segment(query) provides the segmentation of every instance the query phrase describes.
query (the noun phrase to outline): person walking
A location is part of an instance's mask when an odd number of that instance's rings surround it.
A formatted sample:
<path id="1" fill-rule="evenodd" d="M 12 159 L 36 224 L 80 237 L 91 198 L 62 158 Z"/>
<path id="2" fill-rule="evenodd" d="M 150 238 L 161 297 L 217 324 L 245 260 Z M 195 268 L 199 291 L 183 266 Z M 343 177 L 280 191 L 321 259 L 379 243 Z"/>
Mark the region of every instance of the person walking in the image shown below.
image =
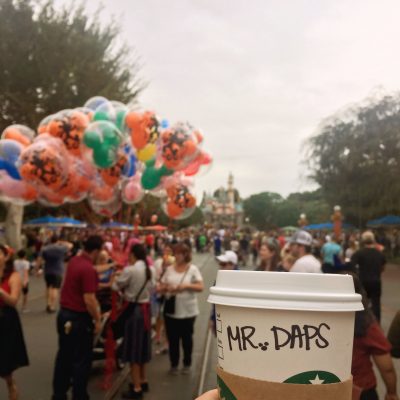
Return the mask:
<path id="1" fill-rule="evenodd" d="M 151 290 L 155 283 L 155 274 L 148 264 L 146 249 L 143 244 L 136 244 L 132 246 L 129 260 L 130 265 L 123 269 L 122 273 L 117 277 L 113 285 L 113 289 L 122 291 L 124 299 L 127 301 L 127 305 L 123 312 L 124 316 L 124 333 L 122 361 L 130 364 L 131 382 L 128 391 L 124 392 L 122 397 L 126 399 L 139 399 L 143 397 L 143 392 L 147 392 L 149 388 L 146 375 L 146 364 L 151 360 L 151 325 L 150 302 Z"/>
<path id="2" fill-rule="evenodd" d="M 351 259 L 351 264 L 353 268 L 357 268 L 359 277 L 362 284 L 371 303 L 372 310 L 379 323 L 381 319 L 381 298 L 382 288 L 381 275 L 384 270 L 386 259 L 383 253 L 376 249 L 375 237 L 373 233 L 368 230 L 361 235 L 362 248 L 354 253 Z"/>
<path id="3" fill-rule="evenodd" d="M 73 399 L 80 400 L 88 400 L 87 386 L 92 360 L 93 337 L 100 332 L 101 326 L 100 308 L 96 296 L 98 285 L 98 277 L 94 265 L 103 245 L 103 239 L 99 236 L 90 236 L 84 243 L 83 253 L 72 258 L 69 262 L 63 286 L 61 291 L 60 310 L 57 317 L 58 349 L 55 363 L 53 379 L 53 400 L 66 400 L 68 390 L 72 384 Z"/>
<path id="4" fill-rule="evenodd" d="M 191 264 L 192 258 L 191 249 L 183 243 L 174 246 L 174 254 L 176 261 L 174 265 L 169 267 L 161 280 L 160 292 L 166 295 L 166 301 L 164 307 L 165 322 L 168 341 L 169 342 L 170 374 L 177 375 L 180 358 L 180 345 L 182 342 L 183 352 L 183 365 L 182 374 L 189 374 L 191 370 L 193 343 L 193 335 L 195 319 L 199 312 L 196 293 L 204 290 L 203 279 L 199 270 L 195 265 Z"/>
<path id="5" fill-rule="evenodd" d="M 43 262 L 44 266 L 44 276 L 46 284 L 46 297 L 47 303 L 46 310 L 48 313 L 52 313 L 56 311 L 55 309 L 58 298 L 59 289 L 60 289 L 64 272 L 64 261 L 67 254 L 73 247 L 72 243 L 60 241 L 58 237 L 55 235 L 50 238 L 50 244 L 43 247 L 40 254 L 40 258 Z"/>
<path id="6" fill-rule="evenodd" d="M 334 273 L 338 272 L 336 266 L 335 257 L 338 262 L 342 254 L 342 248 L 336 241 L 335 236 L 331 237 L 332 236 L 327 235 L 325 244 L 321 247 L 321 254 L 323 259 L 322 270 L 325 273 Z"/>
<path id="7" fill-rule="evenodd" d="M 22 328 L 19 316 L 16 310 L 22 287 L 21 277 L 19 273 L 13 270 L 13 262 L 6 247 L 0 244 L 0 376 L 7 382 L 9 400 L 18 400 L 18 392 L 15 380 L 13 374 L 15 370 L 21 367 L 28 366 L 29 364 Z"/>

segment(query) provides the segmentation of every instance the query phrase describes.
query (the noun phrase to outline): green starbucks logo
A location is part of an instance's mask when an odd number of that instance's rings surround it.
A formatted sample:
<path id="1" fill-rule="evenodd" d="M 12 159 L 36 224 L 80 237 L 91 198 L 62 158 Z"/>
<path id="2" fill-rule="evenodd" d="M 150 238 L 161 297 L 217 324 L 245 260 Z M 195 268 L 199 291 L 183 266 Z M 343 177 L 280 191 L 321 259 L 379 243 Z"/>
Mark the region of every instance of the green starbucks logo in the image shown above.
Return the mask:
<path id="1" fill-rule="evenodd" d="M 222 379 L 218 376 L 217 375 L 217 380 L 219 392 L 219 396 L 221 400 L 237 400 L 236 396 L 233 394 L 229 388 Z"/>
<path id="2" fill-rule="evenodd" d="M 309 371 L 298 374 L 290 378 L 282 383 L 295 384 L 308 384 L 317 385 L 326 384 L 341 383 L 340 379 L 335 375 L 329 372 L 325 371 L 314 371 Z M 237 400 L 237 398 L 221 378 L 217 376 L 218 387 L 221 400 Z"/>
<path id="3" fill-rule="evenodd" d="M 304 372 L 296 375 L 284 381 L 284 383 L 297 384 L 324 384 L 341 383 L 340 379 L 335 375 L 329 372 L 323 371 L 307 371 L 309 372 Z"/>

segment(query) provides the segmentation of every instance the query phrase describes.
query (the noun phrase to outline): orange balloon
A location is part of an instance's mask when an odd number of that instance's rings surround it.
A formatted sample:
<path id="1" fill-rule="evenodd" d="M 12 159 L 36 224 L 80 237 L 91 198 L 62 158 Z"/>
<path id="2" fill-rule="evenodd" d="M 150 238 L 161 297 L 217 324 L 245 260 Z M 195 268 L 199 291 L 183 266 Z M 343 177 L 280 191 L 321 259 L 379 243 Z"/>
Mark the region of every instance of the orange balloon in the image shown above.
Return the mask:
<path id="1" fill-rule="evenodd" d="M 62 205 L 64 202 L 64 197 L 59 195 L 58 193 L 48 192 L 46 194 L 42 195 L 45 200 L 52 204 L 57 205 Z"/>
<path id="2" fill-rule="evenodd" d="M 143 112 L 145 113 L 130 112 L 126 115 L 125 122 L 131 132 L 131 138 L 133 146 L 138 150 L 142 149 L 149 143 L 155 143 L 159 136 L 159 123 L 154 113 L 149 111 Z"/>
<path id="3" fill-rule="evenodd" d="M 80 156 L 80 147 L 85 129 L 89 123 L 89 119 L 87 115 L 74 109 L 69 115 L 64 115 L 56 116 L 47 126 L 48 133 L 53 136 L 62 139 L 69 152 L 77 156 Z"/>
<path id="4" fill-rule="evenodd" d="M 24 200 L 29 201 L 33 201 L 37 199 L 38 194 L 36 190 L 31 186 L 27 184 L 26 187 L 24 195 L 22 196 Z"/>
<path id="5" fill-rule="evenodd" d="M 77 175 L 76 179 L 76 183 L 77 191 L 80 193 L 84 193 L 88 191 L 90 187 L 91 183 L 91 182 L 87 177 L 79 175 Z"/>
<path id="6" fill-rule="evenodd" d="M 72 195 L 76 192 L 75 177 L 73 172 L 69 172 L 67 179 L 65 181 L 61 187 L 58 191 L 58 194 L 64 198 L 74 196 Z"/>
<path id="7" fill-rule="evenodd" d="M 18 142 L 25 146 L 29 146 L 31 144 L 31 140 L 27 137 L 20 133 L 17 128 L 11 127 L 5 130 L 2 136 L 3 139 L 10 139 Z"/>
<path id="8" fill-rule="evenodd" d="M 180 216 L 184 211 L 185 210 L 173 202 L 168 202 L 167 205 L 167 213 L 170 218 L 176 218 Z"/>
<path id="9" fill-rule="evenodd" d="M 93 198 L 96 200 L 104 202 L 108 201 L 113 197 L 114 191 L 113 193 L 113 188 L 110 186 L 104 185 L 102 186 L 97 186 L 91 189 L 91 193 Z"/>
<path id="10" fill-rule="evenodd" d="M 51 148 L 43 147 L 34 151 L 29 151 L 32 147 L 28 147 L 22 154 L 21 157 L 22 163 L 20 169 L 20 173 L 24 180 L 28 182 L 34 182 L 51 190 L 59 190 L 65 181 L 64 171 L 62 168 L 61 160 L 57 151 Z"/>
<path id="11" fill-rule="evenodd" d="M 123 169 L 128 161 L 127 157 L 123 153 L 119 158 L 116 164 L 112 167 L 100 170 L 100 173 L 102 178 L 107 185 L 111 186 L 115 186 L 119 181 L 123 171 Z"/>

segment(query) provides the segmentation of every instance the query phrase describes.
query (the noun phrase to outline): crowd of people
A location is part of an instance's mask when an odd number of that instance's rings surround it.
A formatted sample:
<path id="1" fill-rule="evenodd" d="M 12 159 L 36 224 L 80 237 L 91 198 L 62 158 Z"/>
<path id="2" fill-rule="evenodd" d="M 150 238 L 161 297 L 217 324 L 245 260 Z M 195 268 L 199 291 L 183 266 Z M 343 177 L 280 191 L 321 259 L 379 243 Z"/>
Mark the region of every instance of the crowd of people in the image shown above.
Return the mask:
<path id="1" fill-rule="evenodd" d="M 158 348 L 155 353 L 169 354 L 170 366 L 169 375 L 191 374 L 194 326 L 199 310 L 196 294 L 204 289 L 203 279 L 199 269 L 192 262 L 192 247 L 196 247 L 193 238 L 165 233 L 156 236 L 152 234 L 140 235 L 110 232 L 87 232 L 83 231 L 61 236 L 39 233 L 33 238 L 27 233 L 26 249 L 14 253 L 12 248 L 0 246 L 0 376 L 6 380 L 10 400 L 18 399 L 18 391 L 13 372 L 20 367 L 27 366 L 29 362 L 20 319 L 17 309 L 20 296 L 23 296 L 21 312 L 30 312 L 28 307 L 29 277 L 33 274 L 44 278 L 46 289 L 46 313 L 55 313 L 58 307 L 57 322 L 58 350 L 56 355 L 53 376 L 52 400 L 65 400 L 71 387 L 74 399 L 84 400 L 89 398 L 87 387 L 93 356 L 93 342 L 95 337 L 103 336 L 103 343 L 107 342 L 108 331 L 112 332 L 112 346 L 121 348 L 121 362 L 130 366 L 131 383 L 122 398 L 131 399 L 140 398 L 150 389 L 145 370 L 152 357 L 152 341 Z M 117 304 L 113 305 L 113 292 L 118 296 Z"/>
<path id="2" fill-rule="evenodd" d="M 58 350 L 56 355 L 53 376 L 53 400 L 65 400 L 71 387 L 74 399 L 89 399 L 87 387 L 93 356 L 93 338 L 103 336 L 107 344 L 111 332 L 111 347 L 120 349 L 120 361 L 129 365 L 131 381 L 122 398 L 129 399 L 141 398 L 150 388 L 145 368 L 152 358 L 152 343 L 156 347 L 155 354 L 168 354 L 170 363 L 169 375 L 191 374 L 195 319 L 199 313 L 197 294 L 205 289 L 200 269 L 192 263 L 192 252 L 213 252 L 221 269 L 243 269 L 270 272 L 323 273 L 350 273 L 354 275 L 355 288 L 363 297 L 365 310 L 356 314 L 352 371 L 355 391 L 361 400 L 378 399 L 373 361 L 382 377 L 388 391 L 385 400 L 397 400 L 396 375 L 390 355 L 399 356 L 400 315 L 394 322 L 387 340 L 380 326 L 382 285 L 380 279 L 386 263 L 384 247 L 370 231 L 336 238 L 322 233 L 314 236 L 300 229 L 290 238 L 279 232 L 252 232 L 248 230 L 203 229 L 184 231 L 174 234 L 168 232 L 143 234 L 120 232 L 86 230 L 52 233 L 44 231 L 26 232 L 24 239 L 24 248 L 16 252 L 5 246 L 0 247 L 0 376 L 6 380 L 10 400 L 18 399 L 18 390 L 13 374 L 16 369 L 28 365 L 29 361 L 17 307 L 21 304 L 21 312 L 29 312 L 29 280 L 32 275 L 43 277 L 46 288 L 46 313 L 57 313 Z"/>

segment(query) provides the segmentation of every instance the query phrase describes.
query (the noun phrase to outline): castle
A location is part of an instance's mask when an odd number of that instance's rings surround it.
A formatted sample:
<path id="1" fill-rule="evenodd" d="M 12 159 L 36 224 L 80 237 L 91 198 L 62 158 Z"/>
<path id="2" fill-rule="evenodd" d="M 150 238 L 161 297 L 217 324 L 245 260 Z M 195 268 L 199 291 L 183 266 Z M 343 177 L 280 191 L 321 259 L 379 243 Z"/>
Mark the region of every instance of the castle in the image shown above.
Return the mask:
<path id="1" fill-rule="evenodd" d="M 240 197 L 238 190 L 234 188 L 234 178 L 231 172 L 229 175 L 227 188 L 222 187 L 216 190 L 213 195 L 204 193 L 201 205 L 201 209 L 204 215 L 206 223 L 211 224 L 217 228 L 241 227 L 243 224 L 243 203 Z"/>

